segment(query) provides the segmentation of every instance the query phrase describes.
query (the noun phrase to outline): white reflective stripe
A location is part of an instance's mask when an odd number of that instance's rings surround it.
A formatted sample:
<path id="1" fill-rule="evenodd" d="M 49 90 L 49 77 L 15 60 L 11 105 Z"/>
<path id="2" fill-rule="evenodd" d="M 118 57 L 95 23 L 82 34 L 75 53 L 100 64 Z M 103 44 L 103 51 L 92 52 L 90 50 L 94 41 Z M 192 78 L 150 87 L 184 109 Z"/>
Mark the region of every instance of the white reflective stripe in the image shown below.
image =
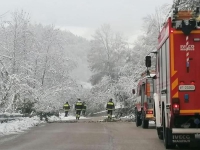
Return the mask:
<path id="1" fill-rule="evenodd" d="M 177 128 L 172 128 L 172 133 L 179 134 L 193 134 L 200 133 L 200 129 L 191 129 Z"/>

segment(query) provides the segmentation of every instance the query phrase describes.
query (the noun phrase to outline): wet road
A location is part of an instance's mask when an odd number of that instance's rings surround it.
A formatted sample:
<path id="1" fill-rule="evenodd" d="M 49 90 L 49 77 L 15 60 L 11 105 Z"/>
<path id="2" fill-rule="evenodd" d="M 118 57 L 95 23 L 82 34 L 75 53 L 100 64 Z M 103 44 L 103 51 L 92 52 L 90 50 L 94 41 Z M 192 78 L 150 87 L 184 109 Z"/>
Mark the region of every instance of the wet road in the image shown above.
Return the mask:
<path id="1" fill-rule="evenodd" d="M 22 134 L 16 135 L 10 135 L 0 139 L 0 150 L 164 150 L 163 142 L 158 139 L 157 137 L 155 128 L 153 126 L 149 129 L 144 129 L 136 127 L 134 122 L 92 122 L 88 120 L 81 120 L 77 123 L 48 123 L 34 128 Z"/>

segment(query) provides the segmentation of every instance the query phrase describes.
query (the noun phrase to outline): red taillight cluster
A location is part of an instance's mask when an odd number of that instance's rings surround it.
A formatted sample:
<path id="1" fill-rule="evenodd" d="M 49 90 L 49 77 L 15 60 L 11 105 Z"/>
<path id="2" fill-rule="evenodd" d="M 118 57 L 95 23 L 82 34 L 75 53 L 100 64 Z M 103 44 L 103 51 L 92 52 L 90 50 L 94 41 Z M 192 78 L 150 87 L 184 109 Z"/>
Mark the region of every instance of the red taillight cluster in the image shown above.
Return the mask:
<path id="1" fill-rule="evenodd" d="M 172 101 L 172 108 L 173 114 L 178 115 L 180 112 L 180 103 L 178 98 L 173 98 Z"/>
<path id="2" fill-rule="evenodd" d="M 191 80 L 190 85 L 195 85 L 195 83 L 196 82 L 192 81 Z M 178 84 L 183 85 L 185 84 L 184 81 L 179 81 L 181 82 Z"/>
<path id="3" fill-rule="evenodd" d="M 153 114 L 153 111 L 147 111 L 147 114 Z"/>
<path id="4" fill-rule="evenodd" d="M 190 84 L 192 85 L 195 85 L 195 82 L 193 81 L 192 80 Z"/>
<path id="5" fill-rule="evenodd" d="M 177 104 L 173 104 L 173 108 L 175 109 L 179 109 L 179 105 Z"/>
<path id="6" fill-rule="evenodd" d="M 173 104 L 173 113 L 175 114 L 179 114 L 180 108 L 179 104 Z"/>

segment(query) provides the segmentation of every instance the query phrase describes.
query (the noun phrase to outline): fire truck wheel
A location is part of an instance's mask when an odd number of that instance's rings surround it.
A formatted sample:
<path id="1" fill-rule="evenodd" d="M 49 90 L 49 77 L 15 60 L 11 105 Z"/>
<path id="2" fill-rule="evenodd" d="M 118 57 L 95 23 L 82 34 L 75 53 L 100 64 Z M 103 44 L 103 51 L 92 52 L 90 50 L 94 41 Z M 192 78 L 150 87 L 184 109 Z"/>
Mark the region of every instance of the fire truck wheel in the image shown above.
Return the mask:
<path id="1" fill-rule="evenodd" d="M 163 134 L 161 130 L 163 129 L 161 128 L 157 128 L 157 134 L 159 139 L 162 140 L 163 140 Z"/>
<path id="2" fill-rule="evenodd" d="M 162 116 L 163 124 L 163 137 L 164 145 L 166 149 L 172 149 L 176 147 L 176 145 L 175 144 L 171 145 L 167 144 L 169 143 L 169 138 L 168 137 L 169 133 L 168 132 L 170 131 L 166 130 L 165 123 L 165 113 L 163 110 L 163 118 Z"/>
<path id="3" fill-rule="evenodd" d="M 137 128 L 139 126 L 141 126 L 142 122 L 140 118 L 141 117 L 136 114 L 136 122 L 135 120 Z"/>
<path id="4" fill-rule="evenodd" d="M 147 129 L 149 126 L 149 120 L 145 120 L 145 118 L 143 118 L 142 121 L 142 127 L 143 129 Z"/>

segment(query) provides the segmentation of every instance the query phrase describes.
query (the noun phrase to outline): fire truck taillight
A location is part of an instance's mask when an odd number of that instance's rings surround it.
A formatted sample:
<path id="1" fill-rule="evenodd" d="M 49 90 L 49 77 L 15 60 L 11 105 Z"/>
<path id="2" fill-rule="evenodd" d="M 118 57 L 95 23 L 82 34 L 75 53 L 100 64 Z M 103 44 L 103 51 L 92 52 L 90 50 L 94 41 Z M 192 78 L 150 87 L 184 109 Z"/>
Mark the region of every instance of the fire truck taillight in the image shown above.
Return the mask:
<path id="1" fill-rule="evenodd" d="M 195 85 L 195 82 L 193 81 L 192 80 L 190 84 L 192 85 Z"/>
<path id="2" fill-rule="evenodd" d="M 178 115 L 180 112 L 180 103 L 178 98 L 173 98 L 172 101 L 172 110 L 174 115 Z"/>
<path id="3" fill-rule="evenodd" d="M 179 114 L 180 112 L 180 108 L 179 104 L 173 104 L 173 113 L 175 114 Z"/>
<path id="4" fill-rule="evenodd" d="M 180 85 L 184 85 L 184 82 L 182 81 L 180 81 Z"/>
<path id="5" fill-rule="evenodd" d="M 153 114 L 153 111 L 147 111 L 147 114 Z"/>

